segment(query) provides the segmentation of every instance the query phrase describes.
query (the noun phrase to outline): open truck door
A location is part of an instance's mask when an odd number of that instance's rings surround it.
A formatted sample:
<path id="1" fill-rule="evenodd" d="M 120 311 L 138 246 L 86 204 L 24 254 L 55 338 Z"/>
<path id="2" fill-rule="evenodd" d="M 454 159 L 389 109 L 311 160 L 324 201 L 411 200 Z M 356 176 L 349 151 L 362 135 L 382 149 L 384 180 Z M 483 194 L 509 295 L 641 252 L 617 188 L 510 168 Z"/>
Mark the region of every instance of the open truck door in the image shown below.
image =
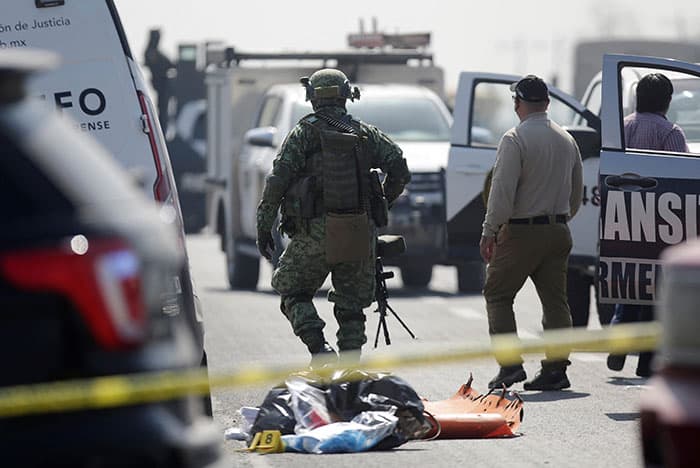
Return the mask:
<path id="1" fill-rule="evenodd" d="M 603 122 L 600 173 L 601 201 L 600 224 L 599 299 L 601 303 L 645 304 L 652 305 L 656 299 L 656 289 L 661 273 L 659 258 L 661 251 L 667 247 L 697 236 L 700 198 L 700 66 L 668 59 L 618 55 L 605 55 L 603 62 L 602 118 Z M 641 76 L 656 72 L 663 73 L 672 80 L 674 91 L 667 118 L 681 127 L 685 133 L 690 153 L 686 153 L 628 148 L 624 136 L 623 118 L 634 111 L 634 87 L 625 82 L 628 76 Z"/>
<path id="2" fill-rule="evenodd" d="M 513 108 L 512 94 L 508 86 L 520 78 L 514 75 L 462 72 L 460 77 L 454 112 L 454 119 L 446 178 L 447 206 L 447 222 L 450 256 L 463 260 L 458 267 L 459 290 L 463 292 L 479 292 L 483 285 L 483 266 L 479 252 L 479 244 L 485 211 L 483 191 L 487 175 L 495 163 L 496 150 L 501 137 L 506 131 L 519 123 Z M 583 269 L 595 270 L 597 247 L 597 222 L 599 206 L 599 199 L 597 186 L 600 120 L 574 98 L 554 87 L 550 87 L 550 106 L 548 112 L 551 119 L 567 129 L 577 139 L 584 161 L 584 191 L 583 206 L 570 225 L 574 243 L 570 262 Z M 590 294 L 586 284 L 586 295 Z"/>

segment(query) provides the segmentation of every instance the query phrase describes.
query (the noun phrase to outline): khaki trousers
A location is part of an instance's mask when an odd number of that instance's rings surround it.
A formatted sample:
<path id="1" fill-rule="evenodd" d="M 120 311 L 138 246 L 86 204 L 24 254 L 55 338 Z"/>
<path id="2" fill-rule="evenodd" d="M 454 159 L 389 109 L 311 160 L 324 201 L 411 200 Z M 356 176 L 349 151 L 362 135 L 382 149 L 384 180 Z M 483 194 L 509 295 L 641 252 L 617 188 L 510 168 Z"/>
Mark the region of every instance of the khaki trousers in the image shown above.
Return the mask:
<path id="1" fill-rule="evenodd" d="M 487 267 L 486 283 L 484 288 L 490 335 L 516 333 L 517 329 L 513 307 L 514 298 L 529 276 L 532 280 L 542 304 L 543 312 L 542 325 L 545 330 L 571 327 L 572 323 L 567 298 L 566 289 L 568 256 L 572 246 L 571 236 L 567 225 L 560 223 L 551 224 L 533 225 L 511 224 L 503 225 L 497 236 L 492 258 Z M 547 352 L 547 359 L 543 362 L 543 366 L 549 364 L 553 366 L 565 365 L 568 354 L 563 357 L 560 351 L 556 356 Z"/>

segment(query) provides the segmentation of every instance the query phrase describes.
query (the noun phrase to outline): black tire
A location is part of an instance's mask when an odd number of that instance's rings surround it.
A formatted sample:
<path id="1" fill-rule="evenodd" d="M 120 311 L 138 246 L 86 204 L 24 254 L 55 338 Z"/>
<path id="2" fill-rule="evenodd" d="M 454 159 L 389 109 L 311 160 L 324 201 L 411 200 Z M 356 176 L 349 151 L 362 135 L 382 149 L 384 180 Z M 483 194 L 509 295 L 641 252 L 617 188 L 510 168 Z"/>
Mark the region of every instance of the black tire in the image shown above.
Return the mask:
<path id="1" fill-rule="evenodd" d="M 255 290 L 258 283 L 260 262 L 259 258 L 246 255 L 236 250 L 233 242 L 229 243 L 230 248 L 226 248 L 226 265 L 229 284 L 230 288 L 234 290 Z"/>
<path id="2" fill-rule="evenodd" d="M 411 265 L 401 267 L 401 276 L 404 287 L 411 288 L 426 288 L 430 282 L 432 277 L 433 265 Z"/>
<path id="3" fill-rule="evenodd" d="M 476 294 L 482 292 L 485 281 L 485 265 L 481 262 L 470 262 L 457 266 L 458 290 L 461 293 Z"/>

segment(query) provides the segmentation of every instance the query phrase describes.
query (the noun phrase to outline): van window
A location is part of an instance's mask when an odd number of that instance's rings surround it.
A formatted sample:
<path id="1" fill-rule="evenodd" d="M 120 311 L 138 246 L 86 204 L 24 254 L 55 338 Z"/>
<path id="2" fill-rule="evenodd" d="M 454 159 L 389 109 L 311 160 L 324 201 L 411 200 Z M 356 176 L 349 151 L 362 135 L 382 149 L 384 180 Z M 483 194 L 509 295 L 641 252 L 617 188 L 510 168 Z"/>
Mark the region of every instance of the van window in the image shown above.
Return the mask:
<path id="1" fill-rule="evenodd" d="M 266 98 L 261 110 L 257 125 L 257 127 L 267 127 L 276 126 L 278 118 L 278 114 L 282 100 L 276 96 L 271 96 Z"/>
<path id="2" fill-rule="evenodd" d="M 496 82 L 478 82 L 475 87 L 474 92 L 471 128 L 469 145 L 480 147 L 495 147 L 504 133 L 520 122 L 514 111 L 513 98 L 508 83 Z M 550 95 L 550 104 L 548 110 L 548 114 L 551 120 L 561 125 L 568 125 L 572 123 L 575 115 L 575 111 L 554 95 Z"/>
<path id="3" fill-rule="evenodd" d="M 648 151 L 653 153 L 684 152 L 679 147 L 679 141 L 683 139 L 676 133 L 671 131 L 673 123 L 682 130 L 689 153 L 700 154 L 700 76 L 668 70 L 638 67 L 624 67 L 620 72 L 622 77 L 623 107 L 621 115 L 623 128 L 627 125 L 624 136 L 624 141 L 625 148 Z M 673 92 L 668 110 L 664 115 L 655 115 L 648 113 L 636 113 L 637 105 L 637 85 L 642 78 L 651 73 L 661 73 L 669 79 L 673 87 Z M 656 119 L 657 124 L 647 123 L 632 124 L 632 119 Z"/>

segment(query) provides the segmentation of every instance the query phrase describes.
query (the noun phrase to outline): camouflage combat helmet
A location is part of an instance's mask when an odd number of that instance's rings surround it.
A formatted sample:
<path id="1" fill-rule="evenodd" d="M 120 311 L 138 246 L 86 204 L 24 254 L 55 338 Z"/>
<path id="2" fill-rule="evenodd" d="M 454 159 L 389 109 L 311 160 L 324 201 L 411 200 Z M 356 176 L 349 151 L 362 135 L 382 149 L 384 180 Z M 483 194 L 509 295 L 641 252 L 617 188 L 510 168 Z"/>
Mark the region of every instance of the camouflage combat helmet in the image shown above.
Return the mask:
<path id="1" fill-rule="evenodd" d="M 332 103 L 336 103 L 340 100 L 350 99 L 352 101 L 360 98 L 360 90 L 356 87 L 351 89 L 348 78 L 341 70 L 326 68 L 315 72 L 309 77 L 303 77 L 299 80 L 306 90 L 306 100 L 311 102 L 315 105 L 321 104 L 325 102 Z"/>

